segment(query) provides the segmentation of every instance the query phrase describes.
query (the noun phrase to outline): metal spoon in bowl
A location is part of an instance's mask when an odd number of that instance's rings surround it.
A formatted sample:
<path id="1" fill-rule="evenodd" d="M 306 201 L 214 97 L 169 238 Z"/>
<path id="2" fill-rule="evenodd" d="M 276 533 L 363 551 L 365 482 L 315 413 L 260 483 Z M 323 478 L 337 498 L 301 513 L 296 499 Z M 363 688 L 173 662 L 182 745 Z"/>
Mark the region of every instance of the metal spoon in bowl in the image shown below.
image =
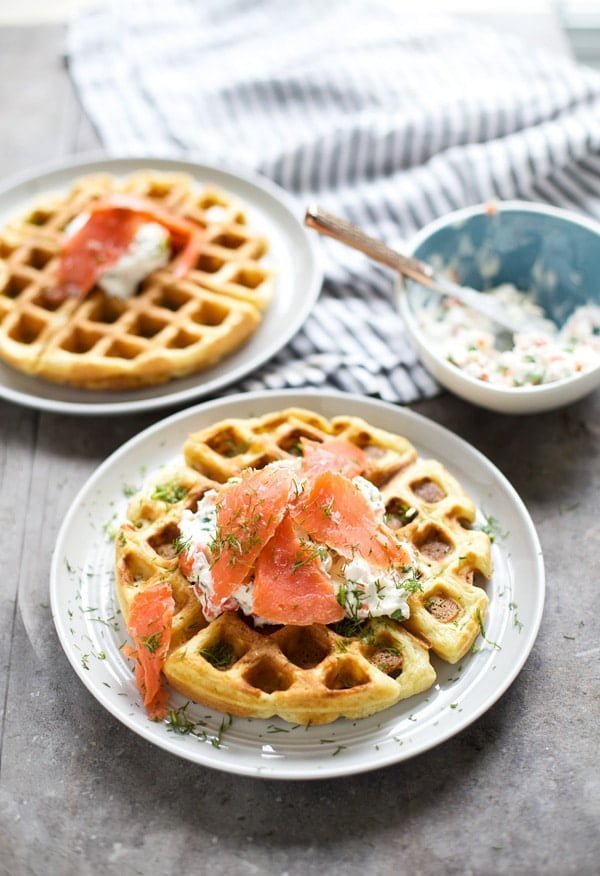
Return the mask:
<path id="1" fill-rule="evenodd" d="M 454 297 L 467 306 L 481 313 L 512 333 L 527 331 L 547 331 L 548 322 L 540 318 L 530 317 L 519 323 L 510 317 L 503 305 L 492 297 L 468 287 L 457 284 L 436 272 L 431 265 L 412 257 L 405 256 L 392 249 L 382 242 L 368 236 L 353 224 L 341 218 L 336 217 L 317 206 L 307 208 L 304 224 L 321 233 L 362 252 L 371 258 L 396 270 L 401 274 L 425 286 L 442 295 Z"/>

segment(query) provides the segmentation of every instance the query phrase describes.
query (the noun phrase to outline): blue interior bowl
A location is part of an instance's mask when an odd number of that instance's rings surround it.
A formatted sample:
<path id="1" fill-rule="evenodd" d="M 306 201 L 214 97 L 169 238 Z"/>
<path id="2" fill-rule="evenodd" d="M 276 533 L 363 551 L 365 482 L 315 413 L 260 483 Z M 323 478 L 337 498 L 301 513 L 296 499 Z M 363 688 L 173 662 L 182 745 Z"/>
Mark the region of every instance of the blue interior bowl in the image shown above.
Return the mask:
<path id="1" fill-rule="evenodd" d="M 452 275 L 459 283 L 484 291 L 504 283 L 514 284 L 519 290 L 531 292 L 550 318 L 560 326 L 577 307 L 589 303 L 600 303 L 600 225 L 584 218 L 540 205 L 505 202 L 497 210 L 480 208 L 481 212 L 461 217 L 438 227 L 433 223 L 431 233 L 414 247 L 413 255 Z M 410 298 L 413 311 L 433 294 L 411 283 Z"/>

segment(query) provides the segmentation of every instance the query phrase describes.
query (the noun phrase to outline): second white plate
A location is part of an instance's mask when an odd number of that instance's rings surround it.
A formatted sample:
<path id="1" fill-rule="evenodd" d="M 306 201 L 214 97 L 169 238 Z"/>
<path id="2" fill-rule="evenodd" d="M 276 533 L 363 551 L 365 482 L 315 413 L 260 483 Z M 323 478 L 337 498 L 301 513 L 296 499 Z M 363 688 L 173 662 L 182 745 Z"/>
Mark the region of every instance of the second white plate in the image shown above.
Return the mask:
<path id="1" fill-rule="evenodd" d="M 273 392 L 234 396 L 180 412 L 137 435 L 103 463 L 77 496 L 59 534 L 51 570 L 51 599 L 53 616 L 61 642 L 77 674 L 100 703 L 130 729 L 163 749 L 197 763 L 240 774 L 272 778 L 319 778 L 357 773 L 407 759 L 455 735 L 487 710 L 514 680 L 532 648 L 540 623 L 544 598 L 544 572 L 539 542 L 528 512 L 513 488 L 493 464 L 467 443 L 431 421 L 394 405 L 342 393 Z M 438 677 L 432 689 L 375 715 L 356 722 L 343 720 L 321 727 L 293 727 L 278 719 L 267 721 L 228 717 L 192 704 L 186 715 L 196 723 L 195 733 L 176 733 L 164 723 L 150 722 L 141 706 L 130 667 L 119 649 L 127 637 L 114 597 L 114 544 L 107 534 L 117 518 L 125 516 L 127 487 L 139 484 L 144 475 L 178 455 L 188 433 L 229 417 L 251 417 L 291 406 L 307 407 L 327 417 L 343 414 L 362 417 L 373 425 L 406 436 L 423 456 L 438 459 L 457 479 L 487 517 L 494 516 L 502 533 L 493 546 L 494 575 L 486 587 L 490 600 L 485 639 L 478 640 L 478 653 L 470 653 L 455 667 L 434 659 Z M 171 708 L 181 708 L 186 702 L 173 692 Z"/>
<path id="2" fill-rule="evenodd" d="M 268 180 L 250 172 L 194 162 L 145 157 L 73 162 L 49 168 L 19 179 L 0 191 L 0 225 L 13 214 L 25 209 L 30 200 L 45 192 L 67 190 L 77 177 L 90 173 L 110 173 L 118 177 L 149 167 L 159 170 L 189 173 L 198 183 L 218 186 L 242 200 L 251 226 L 266 236 L 270 243 L 268 259 L 275 272 L 275 292 L 258 330 L 244 347 L 207 370 L 157 386 L 122 392 L 95 392 L 55 384 L 20 372 L 0 361 L 0 397 L 37 409 L 77 415 L 129 414 L 181 404 L 214 393 L 257 369 L 280 350 L 299 329 L 312 309 L 321 288 L 322 278 L 315 247 L 300 221 L 298 208 L 286 193 Z"/>

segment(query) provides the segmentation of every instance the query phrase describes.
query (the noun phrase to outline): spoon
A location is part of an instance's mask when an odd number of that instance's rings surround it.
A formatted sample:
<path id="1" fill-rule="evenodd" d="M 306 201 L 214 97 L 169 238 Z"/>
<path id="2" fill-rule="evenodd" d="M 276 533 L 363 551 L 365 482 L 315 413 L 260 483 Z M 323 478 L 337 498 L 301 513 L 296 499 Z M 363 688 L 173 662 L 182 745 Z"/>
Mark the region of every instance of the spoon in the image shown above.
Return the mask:
<path id="1" fill-rule="evenodd" d="M 405 276 L 441 295 L 454 297 L 467 306 L 481 313 L 499 325 L 513 333 L 525 331 L 548 331 L 548 322 L 540 318 L 530 317 L 522 321 L 515 320 L 506 311 L 505 306 L 490 296 L 471 288 L 460 285 L 435 272 L 432 266 L 415 258 L 406 256 L 392 249 L 382 242 L 367 235 L 354 225 L 346 220 L 336 217 L 317 206 L 311 206 L 306 211 L 305 224 L 317 231 L 362 252 L 374 260 L 394 269 Z"/>

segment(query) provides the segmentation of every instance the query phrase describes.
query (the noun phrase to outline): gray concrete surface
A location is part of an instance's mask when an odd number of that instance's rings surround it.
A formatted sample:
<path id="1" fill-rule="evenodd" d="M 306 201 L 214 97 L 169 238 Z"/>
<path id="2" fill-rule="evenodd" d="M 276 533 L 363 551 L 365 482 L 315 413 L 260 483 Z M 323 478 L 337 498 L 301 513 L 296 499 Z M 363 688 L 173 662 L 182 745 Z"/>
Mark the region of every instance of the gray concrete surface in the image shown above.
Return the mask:
<path id="1" fill-rule="evenodd" d="M 598 772 L 599 678 L 600 645 L 597 636 L 599 570 L 600 393 L 562 412 L 521 419 L 488 414 L 447 395 L 414 407 L 480 447 L 506 474 L 527 503 L 541 537 L 548 574 L 548 598 L 540 635 L 524 670 L 501 700 L 469 729 L 429 753 L 394 767 L 347 779 L 312 782 L 269 782 L 240 778 L 200 768 L 157 750 L 122 726 L 98 705 L 71 670 L 55 636 L 48 606 L 48 563 L 58 528 L 79 486 L 106 455 L 163 414 L 99 422 L 34 413 L 0 401 L 0 541 L 2 561 L 0 619 L 2 734 L 0 793 L 0 873 L 12 876 L 129 876 L 133 874 L 268 874 L 274 876 L 337 873 L 353 876 L 388 874 L 594 874 L 600 871 L 600 784 Z M 3 123 L 1 174 L 96 145 L 95 137 L 77 105 L 60 59 L 60 29 L 34 28 L 27 31 L 0 29 L 0 101 Z"/>

